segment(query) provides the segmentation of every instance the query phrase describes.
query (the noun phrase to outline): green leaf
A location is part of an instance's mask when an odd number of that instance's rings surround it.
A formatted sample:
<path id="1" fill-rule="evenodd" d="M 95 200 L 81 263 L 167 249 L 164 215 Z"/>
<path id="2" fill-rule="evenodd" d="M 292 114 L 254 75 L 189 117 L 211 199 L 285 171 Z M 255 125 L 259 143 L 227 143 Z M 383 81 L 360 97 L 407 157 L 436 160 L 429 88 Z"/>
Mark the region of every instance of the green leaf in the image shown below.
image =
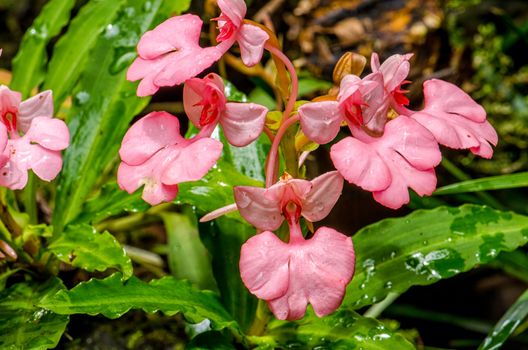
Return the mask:
<path id="1" fill-rule="evenodd" d="M 256 343 L 260 343 L 262 350 L 267 345 L 273 348 L 298 349 L 331 349 L 336 350 L 359 349 L 399 350 L 416 349 L 413 345 L 402 336 L 393 332 L 380 322 L 374 319 L 363 317 L 351 310 L 338 310 L 337 312 L 322 318 L 316 317 L 310 310 L 302 320 L 293 322 L 284 322 L 278 321 L 270 323 L 266 336 L 260 339 L 256 337 L 249 338 Z"/>
<path id="2" fill-rule="evenodd" d="M 485 206 L 464 205 L 457 208 L 441 207 L 431 210 L 418 210 L 405 217 L 384 220 L 360 230 L 353 238 L 356 254 L 356 274 L 347 288 L 344 304 L 358 308 L 375 303 L 386 297 L 389 292 L 402 293 L 413 285 L 427 285 L 468 270 L 479 264 L 491 261 L 502 251 L 511 251 L 528 242 L 528 217 L 509 212 L 497 211 Z"/>
<path id="3" fill-rule="evenodd" d="M 17 54 L 13 60 L 13 78 L 10 85 L 12 89 L 16 90 L 22 93 L 23 97 L 27 97 L 33 89 L 43 81 L 45 73 L 43 68 L 47 62 L 46 46 L 50 40 L 59 34 L 61 30 L 69 21 L 71 10 L 75 4 L 75 0 L 50 0 L 44 7 L 31 26 L 24 35 Z"/>
<path id="4" fill-rule="evenodd" d="M 49 296 L 54 295 L 60 290 L 65 289 L 58 278 L 53 278 L 44 283 L 30 282 L 24 282 L 18 283 L 0 293 L 0 349 L 45 349 L 54 348 L 59 341 L 68 323 L 69 317 L 64 315 L 58 315 L 54 313 L 37 306 L 40 301 Z"/>
<path id="5" fill-rule="evenodd" d="M 198 214 L 202 215 L 226 205 L 234 203 L 233 186 L 241 185 L 254 186 L 262 186 L 262 183 L 242 174 L 234 168 L 235 167 L 221 158 L 217 163 L 208 173 L 205 177 L 198 181 L 194 182 L 187 182 L 179 185 L 179 193 L 174 202 L 180 204 L 189 204 L 195 206 Z M 240 216 L 230 216 L 244 222 Z"/>
<path id="6" fill-rule="evenodd" d="M 116 273 L 104 279 L 93 279 L 79 284 L 69 291 L 61 291 L 42 300 L 38 305 L 61 315 L 80 314 L 96 315 L 101 314 L 109 318 L 118 318 L 131 309 L 141 309 L 149 313 L 160 311 L 168 315 L 172 315 L 182 312 L 191 323 L 198 323 L 206 319 L 210 320 L 212 329 L 221 329 L 226 328 L 237 329 L 236 323 L 219 302 L 215 294 L 208 291 L 200 291 L 192 287 L 189 282 L 177 280 L 172 277 L 167 277 L 147 283 L 134 276 L 124 282 L 120 273 Z"/>
<path id="7" fill-rule="evenodd" d="M 499 349 L 508 339 L 514 332 L 524 319 L 528 318 L 528 289 L 519 298 L 508 310 L 485 339 L 478 349 L 481 350 L 488 350 Z"/>
<path id="8" fill-rule="evenodd" d="M 69 117 L 69 126 L 73 141 L 64 154 L 64 164 L 59 180 L 53 221 L 56 232 L 60 232 L 66 224 L 74 219 L 109 163 L 116 158 L 120 143 L 133 117 L 143 109 L 149 100 L 136 97 L 136 85 L 126 81 L 126 69 L 136 56 L 135 46 L 143 33 L 158 22 L 158 17 L 168 17 L 172 12 L 172 8 L 181 8 L 181 2 L 174 2 L 173 6 L 164 5 L 162 0 L 149 1 L 145 0 L 129 0 L 127 6 L 120 11 L 111 28 L 99 37 L 95 46 L 89 57 L 88 63 L 77 89 Z M 104 3 L 114 3 L 109 0 Z"/>
<path id="9" fill-rule="evenodd" d="M 213 290 L 216 288 L 211 266 L 211 257 L 201 241 L 198 230 L 196 226 L 196 218 L 192 221 L 188 215 L 176 213 L 163 213 L 161 214 L 167 233 L 168 261 L 170 270 L 173 276 L 179 279 L 186 279 L 203 289 L 208 289 Z"/>
<path id="10" fill-rule="evenodd" d="M 109 36 L 114 30 L 111 23 L 117 12 L 125 2 L 124 0 L 106 1 L 97 0 L 89 2 L 81 8 L 78 14 L 72 21 L 65 35 L 62 36 L 55 46 L 46 77 L 44 87 L 53 90 L 55 107 L 57 109 L 68 95 L 80 76 L 86 63 L 93 62 L 90 52 L 96 41 L 102 37 Z M 106 32 L 101 37 L 101 35 L 106 27 Z"/>
<path id="11" fill-rule="evenodd" d="M 527 283 L 528 283 L 528 254 L 521 250 L 517 250 L 510 252 L 503 252 L 494 260 L 489 264 L 493 267 L 503 269 L 507 273 Z"/>
<path id="12" fill-rule="evenodd" d="M 232 215 L 239 218 L 238 220 L 228 217 L 220 217 L 212 222 L 200 225 L 200 233 L 202 240 L 212 256 L 213 260 L 213 270 L 221 296 L 222 301 L 228 311 L 237 321 L 243 330 L 247 331 L 253 322 L 258 300 L 252 295 L 249 292 L 241 280 L 239 268 L 240 250 L 243 243 L 250 237 L 255 234 L 255 228 L 249 225 L 241 219 L 238 213 Z"/>
<path id="13" fill-rule="evenodd" d="M 434 193 L 434 195 L 442 195 L 484 191 L 488 190 L 511 189 L 511 188 L 528 187 L 528 172 L 489 177 L 472 180 L 464 181 L 439 188 Z"/>
<path id="14" fill-rule="evenodd" d="M 143 212 L 149 209 L 151 206 L 141 199 L 141 191 L 138 191 L 131 195 L 120 189 L 116 183 L 105 184 L 97 196 L 91 200 L 87 201 L 79 215 L 72 221 L 72 224 L 87 223 L 95 224 L 111 216 L 117 215 L 126 212 L 130 213 Z"/>
<path id="15" fill-rule="evenodd" d="M 125 251 L 113 235 L 107 232 L 99 233 L 92 227 L 88 225 L 70 225 L 60 236 L 49 245 L 49 249 L 57 256 L 59 260 L 77 267 L 90 271 L 104 271 L 110 268 L 116 268 L 123 272 L 123 277 L 128 278 L 133 275 L 133 270 L 130 258 L 126 255 Z"/>

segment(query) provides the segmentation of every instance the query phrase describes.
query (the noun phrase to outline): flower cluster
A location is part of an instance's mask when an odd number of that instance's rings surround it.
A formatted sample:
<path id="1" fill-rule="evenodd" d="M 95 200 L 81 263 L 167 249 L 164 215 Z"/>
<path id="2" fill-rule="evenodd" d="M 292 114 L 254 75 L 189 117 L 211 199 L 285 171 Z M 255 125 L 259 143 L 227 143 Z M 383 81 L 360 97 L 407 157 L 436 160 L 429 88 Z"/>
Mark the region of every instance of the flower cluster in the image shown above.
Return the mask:
<path id="1" fill-rule="evenodd" d="M 432 78 L 424 83 L 425 107 L 420 111 L 414 112 L 406 107 L 409 102 L 402 87 L 406 82 L 410 67 L 409 60 L 413 55 L 394 55 L 380 65 L 378 57 L 374 52 L 371 61 L 372 73 L 362 79 L 354 75 L 348 75 L 342 79 L 338 95 L 329 100 L 304 104 L 298 111 L 303 132 L 312 140 L 321 144 L 334 140 L 343 122 L 347 125 L 352 135 L 331 146 L 331 158 L 336 168 L 347 181 L 373 193 L 374 199 L 385 206 L 396 209 L 409 202 L 408 187 L 420 195 L 430 195 L 436 189 L 436 176 L 433 168 L 442 161 L 438 144 L 457 149 L 469 149 L 475 154 L 489 159 L 493 153 L 491 145 L 496 145 L 498 138 L 494 128 L 487 122 L 485 110 L 454 84 Z M 388 118 L 390 108 L 398 114 L 394 117 Z"/>
<path id="2" fill-rule="evenodd" d="M 140 80 L 137 96 L 153 95 L 160 87 L 184 83 L 183 104 L 190 122 L 200 130 L 191 140 L 180 135 L 178 118 L 165 112 L 153 112 L 136 122 L 126 134 L 120 150 L 121 162 L 118 173 L 118 184 L 131 194 L 143 185 L 143 198 L 152 205 L 176 198 L 179 183 L 197 180 L 204 176 L 222 154 L 222 143 L 210 137 L 219 124 L 229 143 L 238 147 L 247 146 L 265 130 L 272 143 L 266 166 L 266 187 L 235 186 L 234 190 L 235 204 L 217 210 L 200 219 L 205 222 L 236 209 L 259 232 L 242 246 L 239 266 L 243 282 L 254 295 L 266 301 L 277 318 L 290 320 L 302 318 L 309 302 L 318 316 L 327 315 L 338 308 L 354 272 L 355 256 L 351 238 L 329 227 L 320 227 L 306 240 L 300 226 L 303 219 L 308 227 L 327 216 L 340 196 L 345 179 L 373 193 L 377 201 L 391 208 L 398 208 L 409 201 L 408 187 L 420 195 L 432 194 L 436 186 L 435 168 L 441 160 L 439 144 L 458 149 L 469 149 L 475 154 L 490 158 L 498 136 L 486 119 L 486 112 L 464 92 L 452 84 L 438 80 L 424 82 L 425 108 L 415 112 L 406 107 L 409 103 L 402 86 L 407 83 L 411 55 L 393 55 L 381 65 L 376 54 L 372 54 L 372 73 L 363 78 L 349 72 L 340 77 L 338 87 L 329 94 L 303 104 L 295 111 L 298 87 L 297 77 L 292 63 L 281 51 L 272 32 L 245 18 L 246 8 L 243 0 L 216 0 L 222 13 L 216 18 L 218 33 L 215 46 L 203 47 L 198 43 L 203 22 L 196 16 L 188 14 L 171 18 L 143 35 L 137 47 L 139 56 L 128 69 L 127 78 L 132 81 Z M 195 77 L 220 59 L 236 42 L 239 46 L 243 63 L 248 66 L 258 64 L 267 49 L 280 66 L 276 74 L 290 74 L 290 96 L 283 101 L 286 107 L 275 131 L 265 129 L 268 109 L 257 104 L 227 102 L 222 79 L 213 72 L 200 79 Z M 343 126 L 347 125 L 351 135 L 331 146 L 331 157 L 337 170 L 321 175 L 311 181 L 293 177 L 287 173 L 297 174 L 304 155 L 294 147 L 282 148 L 289 158 L 301 161 L 286 166 L 286 173 L 278 179 L 278 159 L 279 147 L 288 128 L 299 124 L 304 135 L 315 143 L 324 144 L 334 140 Z M 275 234 L 286 220 L 289 231 L 287 244 Z M 287 76 L 281 76 L 279 82 L 288 81 Z"/>
<path id="3" fill-rule="evenodd" d="M 61 151 L 67 148 L 69 144 L 69 131 L 66 125 L 62 120 L 53 118 L 53 107 L 52 92 L 48 90 L 22 101 L 21 94 L 2 85 L 0 89 L 0 169 L 0 185 L 14 190 L 24 188 L 28 181 L 28 173 L 30 169 L 40 178 L 46 181 L 51 181 L 57 176 L 62 167 Z"/>

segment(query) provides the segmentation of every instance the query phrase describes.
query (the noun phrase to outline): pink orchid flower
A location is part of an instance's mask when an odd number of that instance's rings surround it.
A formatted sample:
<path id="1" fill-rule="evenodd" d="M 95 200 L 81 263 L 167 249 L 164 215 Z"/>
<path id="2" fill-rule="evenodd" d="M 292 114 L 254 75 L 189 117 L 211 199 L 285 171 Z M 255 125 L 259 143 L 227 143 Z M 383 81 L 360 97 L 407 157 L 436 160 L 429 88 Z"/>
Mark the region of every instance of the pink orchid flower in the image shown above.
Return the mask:
<path id="1" fill-rule="evenodd" d="M 336 101 L 328 101 L 310 102 L 301 106 L 298 111 L 302 129 L 308 138 L 320 144 L 328 143 L 336 137 L 343 122 L 345 122 L 351 127 L 361 126 L 376 134 L 382 134 L 387 117 L 389 102 L 384 90 L 382 73 L 373 73 L 362 79 L 354 75 L 348 75 L 343 78 L 340 85 L 340 91 Z"/>
<path id="2" fill-rule="evenodd" d="M 379 72 L 383 75 L 383 79 L 386 92 L 392 98 L 392 104 L 401 105 L 405 106 L 409 104 L 409 100 L 404 94 L 409 91 L 402 89 L 402 85 L 409 83 L 406 79 L 410 70 L 410 65 L 409 61 L 413 54 L 406 54 L 402 55 L 398 54 L 390 56 L 389 58 L 380 65 L 379 57 L 377 53 L 373 53 L 371 57 L 371 68 L 373 72 Z"/>
<path id="3" fill-rule="evenodd" d="M 203 22 L 198 16 L 187 14 L 180 16 L 173 17 L 162 23 L 152 30 L 145 33 L 141 38 L 137 47 L 139 57 L 132 63 L 127 72 L 127 79 L 131 81 L 141 80 L 137 90 L 137 96 L 146 96 L 154 94 L 161 87 L 178 85 L 197 75 L 220 59 L 223 54 L 228 50 L 231 44 L 223 43 L 217 46 L 202 48 L 199 44 L 201 29 Z"/>
<path id="4" fill-rule="evenodd" d="M 62 167 L 61 151 L 69 146 L 69 131 L 66 125 L 62 120 L 53 118 L 53 112 L 52 91 L 45 91 L 22 102 L 20 93 L 11 90 L 5 86 L 0 86 L 0 114 L 2 125 L 0 129 L 0 147 L 3 151 L 0 164 L 4 163 L 0 171 L 0 185 L 13 189 L 23 189 L 28 182 L 28 173 L 30 169 L 40 178 L 46 181 L 51 181 L 57 176 Z"/>
<path id="5" fill-rule="evenodd" d="M 223 43 L 229 43 L 230 47 L 234 41 L 238 42 L 240 48 L 242 61 L 247 66 L 253 66 L 261 60 L 263 53 L 264 45 L 270 36 L 262 29 L 254 25 L 244 23 L 244 18 L 246 14 L 247 8 L 244 0 L 218 0 L 217 3 L 221 11 L 220 16 L 216 19 L 218 22 L 219 35 L 217 37 L 217 41 Z"/>
<path id="6" fill-rule="evenodd" d="M 290 229 L 289 243 L 284 243 L 270 231 L 265 231 L 251 238 L 242 246 L 239 266 L 243 282 L 254 295 L 267 301 L 274 315 L 279 319 L 295 320 L 303 317 L 308 303 L 312 304 L 316 314 L 321 317 L 335 311 L 341 303 L 346 287 L 354 273 L 355 256 L 351 238 L 328 227 L 320 227 L 311 239 L 305 240 L 300 229 L 300 217 L 304 216 L 308 221 L 318 221 L 327 216 L 341 194 L 344 179 L 335 171 L 320 176 L 312 181 L 292 179 L 288 176 L 284 177 L 276 184 L 266 189 L 242 186 L 235 187 L 235 196 L 237 207 L 244 218 L 259 229 L 274 230 L 286 219 Z"/>
<path id="7" fill-rule="evenodd" d="M 292 179 L 289 175 L 283 176 L 279 182 L 268 188 L 264 188 L 245 186 L 235 186 L 234 191 L 236 204 L 240 213 L 247 221 L 260 230 L 268 230 L 272 231 L 278 229 L 286 217 L 286 207 L 291 203 L 295 204 L 298 214 L 313 222 L 319 221 L 328 215 L 340 196 L 343 188 L 343 177 L 336 171 L 326 173 L 311 181 L 298 179 Z"/>
<path id="8" fill-rule="evenodd" d="M 421 111 L 410 114 L 412 118 L 421 124 L 431 132 L 439 143 L 448 147 L 458 149 L 469 149 L 473 153 L 485 158 L 491 158 L 493 154 L 492 145 L 496 145 L 498 141 L 498 135 L 486 118 L 486 111 L 460 88 L 450 83 L 440 80 L 432 79 L 424 82 L 424 90 L 425 108 Z"/>
<path id="9" fill-rule="evenodd" d="M 212 73 L 202 79 L 198 78 L 193 78 L 187 81 L 184 86 L 183 97 L 185 111 L 191 121 L 196 127 L 205 129 L 207 128 L 209 133 L 212 132 L 216 124 L 220 123 L 228 142 L 235 146 L 241 147 L 247 145 L 259 137 L 263 130 L 268 109 L 263 106 L 252 103 L 235 103 L 227 102 L 224 92 L 224 85 L 221 77 L 216 74 Z"/>
<path id="10" fill-rule="evenodd" d="M 358 128 L 352 130 L 353 137 L 347 137 L 331 147 L 331 158 L 336 168 L 346 180 L 357 185 L 366 190 L 373 192 L 374 199 L 380 203 L 390 208 L 396 209 L 409 202 L 408 186 L 420 195 L 430 195 L 436 189 L 436 178 L 434 168 L 441 160 L 441 154 L 437 143 L 433 135 L 424 127 L 409 117 L 400 116 L 386 124 L 383 136 L 376 138 L 370 136 Z"/>
<path id="11" fill-rule="evenodd" d="M 142 198 L 151 205 L 155 205 L 165 201 L 172 201 L 178 193 L 178 183 L 199 180 L 204 176 L 220 157 L 223 145 L 218 141 L 199 134 L 192 139 L 185 139 L 180 134 L 178 118 L 166 112 L 152 112 L 133 124 L 124 137 L 119 153 L 122 161 L 118 169 L 118 183 L 120 188 L 130 193 L 135 192 L 139 187 L 144 186 Z"/>

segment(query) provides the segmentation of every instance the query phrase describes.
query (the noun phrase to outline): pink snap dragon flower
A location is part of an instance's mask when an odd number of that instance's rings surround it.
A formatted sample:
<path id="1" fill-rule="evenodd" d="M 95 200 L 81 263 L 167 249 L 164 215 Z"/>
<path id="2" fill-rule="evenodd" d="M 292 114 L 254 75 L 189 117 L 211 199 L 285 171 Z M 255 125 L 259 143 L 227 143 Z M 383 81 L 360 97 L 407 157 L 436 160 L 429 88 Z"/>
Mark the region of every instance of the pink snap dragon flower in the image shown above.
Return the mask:
<path id="1" fill-rule="evenodd" d="M 28 173 L 30 169 L 40 178 L 46 181 L 52 181 L 62 169 L 61 151 L 69 146 L 69 131 L 65 123 L 61 120 L 53 118 L 53 104 L 51 91 L 45 91 L 22 102 L 20 93 L 11 90 L 5 86 L 0 86 L 0 114 L 2 125 L 0 129 L 0 147 L 3 151 L 0 160 L 1 167 L 0 172 L 0 185 L 13 189 L 21 189 L 26 186 L 28 179 Z"/>
<path id="2" fill-rule="evenodd" d="M 247 8 L 244 0 L 216 0 L 221 12 L 220 16 L 216 19 L 218 23 L 219 34 L 216 41 L 223 42 L 233 43 L 234 41 L 238 42 L 240 48 L 242 61 L 248 66 L 253 66 L 261 60 L 263 53 L 264 45 L 270 36 L 262 29 L 252 24 L 244 23 L 244 18 L 246 14 Z"/>
<path id="3" fill-rule="evenodd" d="M 135 192 L 139 187 L 144 186 L 142 198 L 151 205 L 155 205 L 165 201 L 170 201 L 176 197 L 178 190 L 177 183 L 199 180 L 207 173 L 221 155 L 222 143 L 218 141 L 199 134 L 192 139 L 185 139 L 180 134 L 178 118 L 166 112 L 152 112 L 132 125 L 124 137 L 119 153 L 122 161 L 118 170 L 118 185 L 129 193 Z"/>
<path id="4" fill-rule="evenodd" d="M 232 145 L 240 147 L 245 146 L 252 142 L 261 134 L 264 127 L 268 109 L 260 105 L 252 103 L 233 103 L 227 102 L 224 93 L 224 85 L 221 77 L 216 74 L 212 73 L 202 79 L 198 78 L 194 78 L 189 80 L 185 83 L 183 97 L 185 112 L 193 124 L 199 128 L 210 134 L 213 130 L 216 124 L 220 123 L 227 139 Z"/>
<path id="5" fill-rule="evenodd" d="M 300 217 L 304 216 L 308 221 L 318 221 L 327 216 L 341 194 L 344 179 L 335 171 L 323 175 L 311 181 L 283 177 L 278 183 L 266 189 L 242 186 L 235 187 L 236 204 L 242 216 L 259 229 L 274 230 L 286 219 L 290 229 L 289 243 L 283 242 L 270 231 L 265 231 L 252 237 L 241 247 L 240 269 L 243 282 L 254 295 L 267 301 L 274 315 L 279 319 L 295 320 L 303 317 L 309 302 L 316 314 L 321 317 L 335 311 L 341 303 L 346 287 L 354 273 L 355 256 L 351 238 L 328 227 L 320 227 L 311 239 L 305 240 L 300 229 Z"/>

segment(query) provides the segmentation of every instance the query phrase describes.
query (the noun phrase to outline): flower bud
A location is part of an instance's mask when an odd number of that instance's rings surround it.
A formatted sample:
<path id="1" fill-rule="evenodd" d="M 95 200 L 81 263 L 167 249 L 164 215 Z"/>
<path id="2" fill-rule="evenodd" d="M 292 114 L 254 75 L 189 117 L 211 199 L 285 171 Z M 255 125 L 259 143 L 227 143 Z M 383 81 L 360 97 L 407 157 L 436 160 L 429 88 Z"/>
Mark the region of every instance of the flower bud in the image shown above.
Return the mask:
<path id="1" fill-rule="evenodd" d="M 353 74 L 359 76 L 363 71 L 365 67 L 367 60 L 364 56 L 353 52 L 346 52 L 339 60 L 336 65 L 333 72 L 333 80 L 335 85 L 339 86 L 340 83 L 344 76 L 349 74 Z"/>

